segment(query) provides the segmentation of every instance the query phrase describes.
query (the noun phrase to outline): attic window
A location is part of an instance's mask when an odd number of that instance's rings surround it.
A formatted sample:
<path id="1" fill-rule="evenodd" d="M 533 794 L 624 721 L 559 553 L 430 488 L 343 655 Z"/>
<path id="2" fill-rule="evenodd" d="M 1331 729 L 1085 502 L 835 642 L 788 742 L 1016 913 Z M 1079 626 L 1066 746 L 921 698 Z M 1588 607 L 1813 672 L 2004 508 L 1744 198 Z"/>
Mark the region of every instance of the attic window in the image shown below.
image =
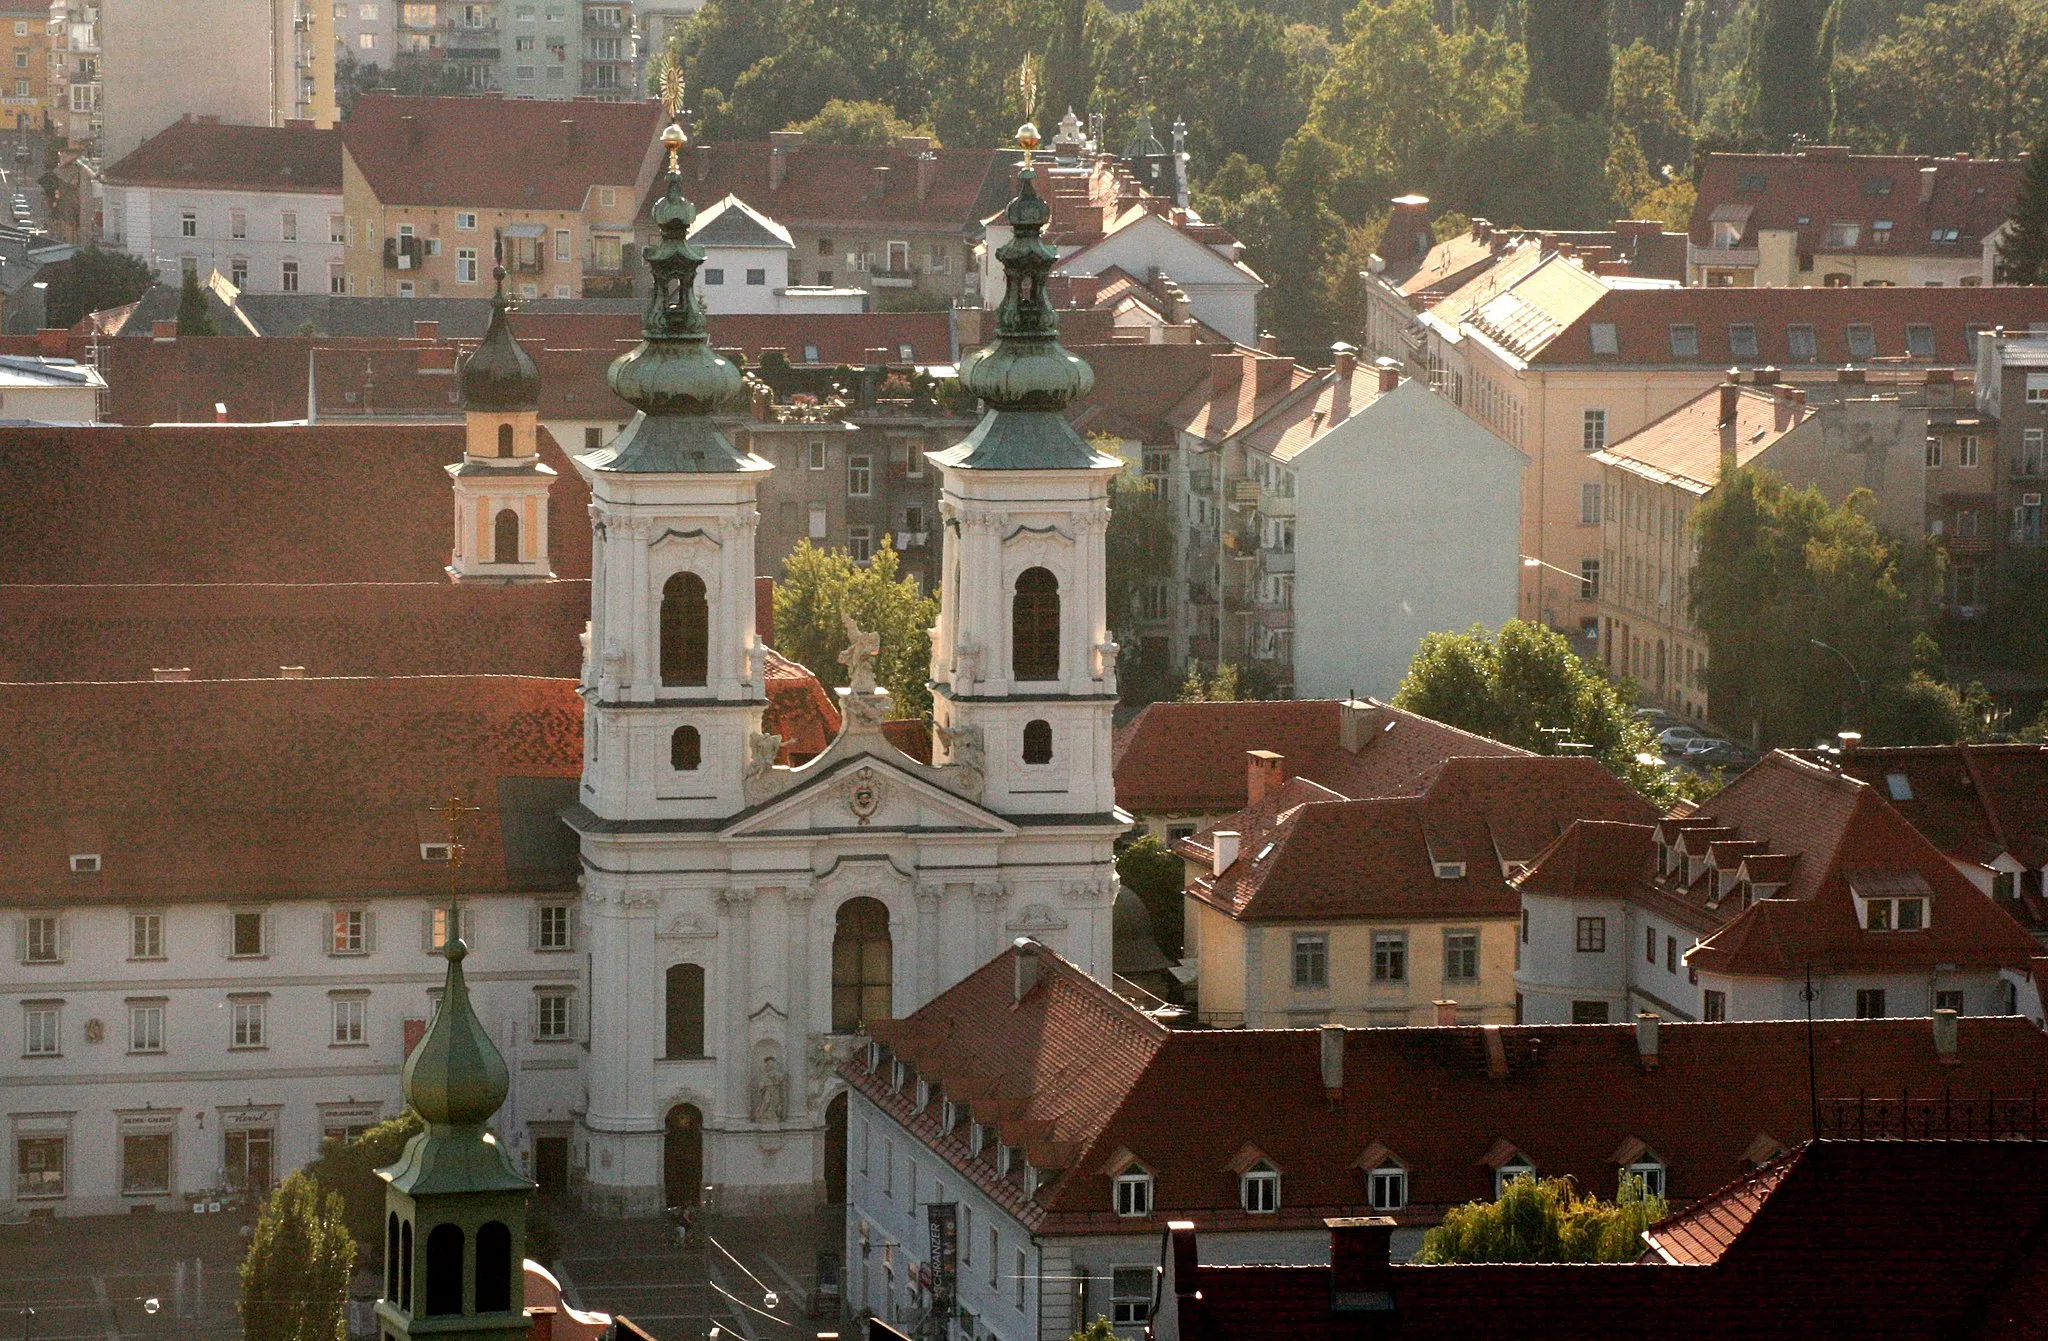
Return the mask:
<path id="1" fill-rule="evenodd" d="M 1888 177 L 1867 179 L 1864 185 L 1864 194 L 1875 197 L 1888 197 L 1893 191 L 1893 180 Z"/>
<path id="2" fill-rule="evenodd" d="M 950 1133 L 955 1130 L 958 1124 L 958 1113 L 956 1105 L 950 1098 L 943 1100 L 941 1107 L 941 1123 L 943 1131 Z"/>
<path id="3" fill-rule="evenodd" d="M 1914 799 L 1910 780 L 1905 773 L 1887 773 L 1884 778 L 1891 801 L 1910 801 Z"/>
<path id="4" fill-rule="evenodd" d="M 452 860 L 452 845 L 447 843 L 424 843 L 420 845 L 420 860 L 431 862 L 447 862 Z"/>
<path id="5" fill-rule="evenodd" d="M 1669 326 L 1669 338 L 1672 355 L 1676 358 L 1697 358 L 1699 354 L 1698 329 L 1694 323 L 1674 323 Z"/>
<path id="6" fill-rule="evenodd" d="M 1273 850 L 1276 844 L 1270 841 L 1260 849 L 1254 858 L 1254 863 L 1264 860 Z"/>
<path id="7" fill-rule="evenodd" d="M 1279 1172 L 1269 1163 L 1262 1161 L 1241 1176 L 1241 1201 L 1245 1211 L 1254 1214 L 1269 1214 L 1277 1212 L 1279 1201 Z"/>
<path id="8" fill-rule="evenodd" d="M 1610 322 L 1595 322 L 1590 324 L 1589 331 L 1592 352 L 1596 355 L 1618 355 L 1618 336 L 1616 323 Z"/>
<path id="9" fill-rule="evenodd" d="M 1438 862 L 1434 864 L 1434 872 L 1437 879 L 1444 880 L 1464 879 L 1466 874 L 1466 866 L 1463 861 L 1457 862 Z"/>
<path id="10" fill-rule="evenodd" d="M 1959 229 L 1954 227 L 1935 227 L 1930 229 L 1929 242 L 1936 244 L 1953 244 L 1959 241 Z"/>
<path id="11" fill-rule="evenodd" d="M 1626 1179 L 1630 1177 L 1640 1180 L 1642 1197 L 1665 1197 L 1667 1183 L 1666 1166 L 1652 1154 L 1646 1154 L 1622 1170 L 1623 1187 Z"/>
<path id="12" fill-rule="evenodd" d="M 1496 1199 L 1503 1195 L 1510 1183 L 1519 1177 L 1536 1178 L 1536 1167 L 1523 1155 L 1517 1152 L 1508 1161 L 1497 1168 L 1495 1178 L 1495 1189 Z"/>
<path id="13" fill-rule="evenodd" d="M 921 1078 L 916 1083 L 914 1112 L 921 1113 L 929 1106 L 931 1088 L 928 1080 Z"/>
<path id="14" fill-rule="evenodd" d="M 1936 355 L 1933 325 L 1927 324 L 1909 324 L 1906 328 L 1906 340 L 1908 356 L 1913 359 L 1932 360 Z"/>
<path id="15" fill-rule="evenodd" d="M 1150 1174 L 1137 1168 L 1116 1176 L 1113 1193 L 1113 1209 L 1117 1215 L 1128 1218 L 1143 1217 L 1151 1213 L 1153 1194 L 1153 1180 Z"/>
<path id="16" fill-rule="evenodd" d="M 905 1082 L 907 1069 L 904 1063 L 896 1060 L 892 1065 L 891 1080 L 890 1087 L 892 1092 L 900 1093 Z"/>
<path id="17" fill-rule="evenodd" d="M 1407 1170 L 1399 1164 L 1389 1161 L 1371 1170 L 1368 1176 L 1368 1200 L 1374 1211 L 1395 1211 L 1405 1207 L 1407 1200 Z"/>
<path id="18" fill-rule="evenodd" d="M 72 873 L 98 873 L 101 869 L 101 856 L 97 854 L 71 854 L 70 859 L 70 869 Z"/>
<path id="19" fill-rule="evenodd" d="M 1865 900 L 1865 929 L 1874 932 L 1925 930 L 1927 923 L 1927 900 L 1921 897 L 1901 897 L 1897 898 L 1876 898 Z"/>

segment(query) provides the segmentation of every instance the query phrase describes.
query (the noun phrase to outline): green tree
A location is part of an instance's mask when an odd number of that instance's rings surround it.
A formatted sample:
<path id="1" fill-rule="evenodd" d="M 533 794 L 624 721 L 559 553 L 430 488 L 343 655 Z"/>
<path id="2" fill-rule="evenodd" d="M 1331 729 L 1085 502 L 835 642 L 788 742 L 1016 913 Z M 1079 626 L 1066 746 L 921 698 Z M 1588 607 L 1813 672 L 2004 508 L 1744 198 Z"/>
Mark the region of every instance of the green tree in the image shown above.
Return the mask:
<path id="1" fill-rule="evenodd" d="M 1653 169 L 1664 164 L 1685 165 L 1692 132 L 1691 122 L 1679 105 L 1674 64 L 1670 58 L 1639 41 L 1616 54 L 1609 103 L 1609 118 L 1616 127 L 1629 129 Z"/>
<path id="2" fill-rule="evenodd" d="M 376 87 L 404 96 L 442 96 L 461 95 L 470 92 L 462 67 L 440 59 L 424 60 L 401 59 L 378 77 Z"/>
<path id="3" fill-rule="evenodd" d="M 1213 674 L 1205 679 L 1199 660 L 1190 660 L 1186 676 L 1177 694 L 1177 701 L 1184 702 L 1210 701 L 1215 702 L 1239 701 L 1245 697 L 1240 691 L 1240 675 L 1237 667 L 1227 663 L 1217 666 Z"/>
<path id="4" fill-rule="evenodd" d="M 46 296 L 46 323 L 51 326 L 70 327 L 91 313 L 137 301 L 155 284 L 156 274 L 145 262 L 126 253 L 88 246 L 54 269 Z"/>
<path id="5" fill-rule="evenodd" d="M 886 146 L 894 143 L 901 135 L 930 135 L 929 128 L 914 125 L 900 118 L 888 104 L 874 101 L 850 101 L 833 98 L 815 116 L 788 127 L 804 132 L 807 142 L 827 145 Z"/>
<path id="6" fill-rule="evenodd" d="M 1917 668 L 1906 679 L 1881 687 L 1871 707 L 1870 743 L 1876 745 L 1928 745 L 1962 743 L 1981 739 L 1994 704 L 1981 683 L 1973 683 L 1961 689 Z"/>
<path id="7" fill-rule="evenodd" d="M 290 1175 L 270 1196 L 257 1223 L 241 1268 L 243 1336 L 249 1341 L 347 1341 L 346 1299 L 357 1250 L 343 1218 L 342 1197 L 330 1192 L 323 1197 L 320 1186 L 302 1171 Z"/>
<path id="8" fill-rule="evenodd" d="M 1829 78 L 1833 44 L 1829 0 L 1754 0 L 1748 55 L 1743 70 L 1743 92 L 1747 100 L 1746 125 L 1773 149 L 1786 149 L 1796 136 L 1815 142 L 1825 138 L 1832 118 Z"/>
<path id="9" fill-rule="evenodd" d="M 705 126 L 707 133 L 723 138 L 754 139 L 820 114 L 833 101 L 864 101 L 868 95 L 849 60 L 830 48 L 801 43 L 760 61 L 739 76 L 723 101 L 706 97 Z"/>
<path id="10" fill-rule="evenodd" d="M 1494 635 L 1479 624 L 1462 633 L 1433 633 L 1425 636 L 1394 698 L 1397 706 L 1503 742 L 1544 753 L 1556 753 L 1560 729 L 1567 740 L 1590 746 L 1589 754 L 1624 781 L 1657 802 L 1672 795 L 1672 781 L 1656 756 L 1653 736 L 1634 712 L 1628 693 L 1574 653 L 1564 635 L 1540 624 L 1514 619 Z"/>
<path id="11" fill-rule="evenodd" d="M 1072 1333 L 1068 1341 L 1118 1341 L 1118 1335 L 1108 1319 L 1100 1317 L 1085 1328 Z"/>
<path id="12" fill-rule="evenodd" d="M 1070 108 L 1085 116 L 1094 99 L 1096 75 L 1094 65 L 1096 36 L 1101 22 L 1089 0 L 1059 0 L 1060 24 L 1046 57 L 1042 115 L 1052 122 Z"/>
<path id="13" fill-rule="evenodd" d="M 1882 37 L 1866 51 L 1837 60 L 1833 73 L 1836 107 L 1833 137 L 1856 148 L 1877 152 L 1950 153 L 1963 150 L 1990 157 L 2013 157 L 2048 126 L 2048 6 L 2037 0 L 1960 0 L 1956 3 L 1935 3 L 1900 19 L 1896 31 Z M 1945 90 L 1940 98 L 1926 96 L 1932 87 Z M 1957 70 L 1969 70 L 1969 79 L 1954 79 Z"/>
<path id="14" fill-rule="evenodd" d="M 690 97 L 703 111 L 708 93 L 729 94 L 738 79 L 758 62 L 781 52 L 787 44 L 786 0 L 708 0 L 700 11 L 671 32 L 670 49 L 687 78 Z"/>
<path id="15" fill-rule="evenodd" d="M 1622 1263 L 1634 1261 L 1642 1252 L 1640 1233 L 1669 1213 L 1664 1197 L 1646 1194 L 1641 1178 L 1625 1174 L 1615 1202 L 1581 1195 L 1570 1178 L 1518 1177 L 1510 1181 L 1496 1201 L 1471 1203 L 1448 1210 L 1442 1223 L 1426 1233 L 1419 1260 L 1425 1263 Z"/>
<path id="16" fill-rule="evenodd" d="M 219 334 L 207 301 L 208 291 L 202 288 L 194 271 L 187 269 L 184 273 L 181 295 L 176 317 L 177 333 L 181 336 L 214 336 Z"/>
<path id="17" fill-rule="evenodd" d="M 1524 103 L 1530 106 L 1547 101 L 1573 118 L 1601 118 L 1607 110 L 1614 53 L 1606 38 L 1611 19 L 1611 0 L 1527 0 L 1524 20 L 1528 73 Z"/>
<path id="18" fill-rule="evenodd" d="M 408 1108 L 404 1113 L 373 1126 L 351 1141 L 323 1140 L 320 1153 L 303 1171 L 326 1192 L 340 1198 L 342 1221 L 363 1257 L 375 1256 L 382 1244 L 385 1207 L 385 1186 L 374 1170 L 396 1162 L 410 1138 L 425 1128 L 421 1119 Z"/>
<path id="19" fill-rule="evenodd" d="M 1691 581 L 1690 614 L 1709 644 L 1709 693 L 1715 716 L 1727 726 L 1754 724 L 1764 744 L 1806 744 L 1844 727 L 1868 725 L 1872 694 L 1907 678 L 1913 669 L 1914 647 L 1934 570 L 1928 547 L 1886 535 L 1865 514 L 1870 498 L 1864 490 L 1833 506 L 1815 489 L 1795 490 L 1770 473 L 1746 467 L 1723 480 L 1692 517 L 1698 555 Z"/>
<path id="20" fill-rule="evenodd" d="M 867 564 L 855 563 L 845 549 L 819 549 L 805 540 L 785 559 L 783 577 L 775 584 L 774 599 L 777 650 L 810 668 L 828 688 L 847 684 L 847 668 L 837 659 L 849 644 L 841 615 L 849 615 L 860 628 L 880 635 L 880 650 L 875 663 L 876 682 L 892 694 L 892 711 L 899 717 L 921 717 L 929 711 L 930 630 L 938 615 L 938 599 L 921 593 L 912 577 L 899 575 L 899 557 L 885 540 Z"/>
<path id="21" fill-rule="evenodd" d="M 2013 207 L 2011 226 L 1999 244 L 1998 263 L 2003 283 L 2022 285 L 2048 284 L 2048 132 L 2032 148 Z"/>
<path id="22" fill-rule="evenodd" d="M 1124 846 L 1116 855 L 1115 864 L 1119 881 L 1140 898 L 1147 908 L 1155 936 L 1163 953 L 1176 960 L 1181 956 L 1184 932 L 1183 896 L 1185 872 L 1184 860 L 1173 852 L 1155 835 L 1147 833 Z"/>
<path id="23" fill-rule="evenodd" d="M 1161 142 L 1175 118 L 1187 123 L 1189 151 L 1196 174 L 1238 152 L 1254 162 L 1274 163 L 1307 114 L 1307 91 L 1294 79 L 1284 22 L 1277 15 L 1231 0 L 1150 0 L 1132 14 L 1112 18 L 1099 40 L 1095 108 L 1106 113 L 1110 149 L 1121 149 L 1143 111 L 1151 114 Z"/>

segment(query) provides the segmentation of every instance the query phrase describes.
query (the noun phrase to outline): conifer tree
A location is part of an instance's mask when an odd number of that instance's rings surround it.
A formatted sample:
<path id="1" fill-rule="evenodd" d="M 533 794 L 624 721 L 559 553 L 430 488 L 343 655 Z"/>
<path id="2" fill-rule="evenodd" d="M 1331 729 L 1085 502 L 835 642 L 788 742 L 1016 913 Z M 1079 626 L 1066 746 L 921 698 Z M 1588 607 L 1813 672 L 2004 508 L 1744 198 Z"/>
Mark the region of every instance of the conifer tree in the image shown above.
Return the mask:
<path id="1" fill-rule="evenodd" d="M 183 285 L 177 315 L 177 332 L 181 337 L 218 335 L 218 331 L 207 303 L 205 291 L 200 287 L 195 272 L 188 270 L 184 274 Z"/>
<path id="2" fill-rule="evenodd" d="M 247 1341 L 347 1341 L 346 1298 L 355 1258 L 355 1245 L 345 1221 L 341 1195 L 325 1193 L 313 1179 L 301 1172 L 290 1175 L 271 1196 L 257 1224 L 241 1270 L 243 1335 Z"/>
<path id="3" fill-rule="evenodd" d="M 1829 0 L 1757 0 L 1753 13 L 1750 43 L 1742 74 L 1748 106 L 1747 126 L 1773 151 L 1788 148 L 1795 135 L 1813 143 L 1825 139 L 1832 116 L 1830 73 L 1833 53 L 1834 7 Z"/>
<path id="4" fill-rule="evenodd" d="M 1608 40 L 1611 0 L 1528 0 L 1525 19 L 1528 68 L 1525 102 L 1531 105 L 1544 98 L 1575 119 L 1603 117 L 1608 105 L 1612 68 L 1612 49 Z"/>
<path id="5" fill-rule="evenodd" d="M 2014 204 L 2010 229 L 2000 243 L 1998 252 L 1999 282 L 2017 285 L 2048 285 L 2048 134 L 2044 134 L 2031 151 Z"/>

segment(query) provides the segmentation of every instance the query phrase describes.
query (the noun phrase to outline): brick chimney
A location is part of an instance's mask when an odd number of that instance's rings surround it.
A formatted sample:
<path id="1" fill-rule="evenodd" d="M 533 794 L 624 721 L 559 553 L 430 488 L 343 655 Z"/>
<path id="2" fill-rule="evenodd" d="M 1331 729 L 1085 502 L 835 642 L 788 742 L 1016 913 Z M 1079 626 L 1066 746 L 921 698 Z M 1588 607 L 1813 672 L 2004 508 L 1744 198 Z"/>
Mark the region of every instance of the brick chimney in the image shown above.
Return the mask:
<path id="1" fill-rule="evenodd" d="M 935 153 L 927 149 L 917 154 L 916 163 L 918 200 L 923 201 L 928 197 L 935 183 L 938 159 Z"/>
<path id="2" fill-rule="evenodd" d="M 279 677 L 283 679 L 298 680 L 306 678 L 306 668 L 301 665 L 284 665 L 279 667 Z"/>
<path id="3" fill-rule="evenodd" d="M 1386 227 L 1375 251 L 1391 266 L 1419 260 L 1429 251 L 1434 241 L 1428 210 L 1430 198 L 1417 194 L 1410 194 L 1394 198 Z"/>
<path id="4" fill-rule="evenodd" d="M 1349 753 L 1356 754 L 1370 744 L 1380 729 L 1379 716 L 1374 705 L 1366 701 L 1351 699 L 1340 703 L 1339 734 L 1339 747 Z"/>
<path id="5" fill-rule="evenodd" d="M 1215 400 L 1235 400 L 1239 394 L 1244 372 L 1244 358 L 1234 350 L 1230 352 L 1212 354 L 1210 360 L 1210 399 Z"/>
<path id="6" fill-rule="evenodd" d="M 802 143 L 803 135 L 802 131 L 771 131 L 769 135 L 770 148 L 769 187 L 771 191 L 778 190 L 786 177 L 790 152 Z"/>
<path id="7" fill-rule="evenodd" d="M 1933 1011 L 1933 1032 L 1935 1050 L 1938 1062 L 1949 1065 L 1958 1064 L 1958 1015 L 1954 1009 L 1940 1008 Z"/>
<path id="8" fill-rule="evenodd" d="M 1719 386 L 1719 411 L 1718 424 L 1724 428 L 1732 426 L 1736 421 L 1740 399 L 1740 384 L 1733 369 L 1730 377 Z"/>
<path id="9" fill-rule="evenodd" d="M 159 342 L 167 342 L 176 341 L 178 334 L 176 319 L 159 319 L 152 322 L 152 339 Z"/>
<path id="10" fill-rule="evenodd" d="M 1340 380 L 1347 380 L 1354 374 L 1357 358 L 1357 349 L 1344 341 L 1332 345 L 1333 362 L 1336 375 Z"/>
<path id="11" fill-rule="evenodd" d="M 1391 1238 L 1397 1223 L 1392 1216 L 1326 1218 L 1324 1222 L 1330 1234 L 1331 1284 L 1331 1312 L 1340 1314 L 1393 1312 Z"/>
<path id="12" fill-rule="evenodd" d="M 578 129 L 576 121 L 572 118 L 563 118 L 558 122 L 561 134 L 561 149 L 565 158 L 573 157 L 577 149 Z"/>
<path id="13" fill-rule="evenodd" d="M 1448 1027 L 1457 1025 L 1457 1001 L 1440 999 L 1432 1002 L 1434 1010 L 1434 1023 L 1440 1027 Z"/>
<path id="14" fill-rule="evenodd" d="M 400 121 L 404 134 L 407 153 L 419 149 L 423 136 L 423 131 L 417 116 L 408 114 L 400 117 Z"/>
<path id="15" fill-rule="evenodd" d="M 1848 385 L 1862 385 L 1865 381 L 1865 374 L 1863 369 L 1851 366 L 1844 366 L 1837 371 L 1837 384 Z"/>
<path id="16" fill-rule="evenodd" d="M 1660 1025 L 1660 1016 L 1653 1012 L 1639 1012 L 1636 1017 L 1636 1042 L 1640 1066 L 1645 1070 L 1654 1070 L 1659 1063 Z"/>
<path id="17" fill-rule="evenodd" d="M 1022 1002 L 1039 983 L 1042 973 L 1041 946 L 1029 937 L 1018 937 L 1013 943 L 1014 976 L 1013 981 L 1015 1002 Z"/>
<path id="18" fill-rule="evenodd" d="M 36 332 L 37 348 L 39 355 L 49 358 L 69 357 L 69 331 L 65 328 L 39 328 Z"/>
<path id="19" fill-rule="evenodd" d="M 433 342 L 439 341 L 439 324 L 437 320 L 414 320 L 414 338 L 418 340 Z"/>
<path id="20" fill-rule="evenodd" d="M 1320 1072 L 1326 1095 L 1332 1103 L 1340 1102 L 1344 1087 L 1344 1058 L 1346 1043 L 1346 1030 L 1342 1025 L 1326 1024 L 1319 1027 L 1319 1052 Z"/>
<path id="21" fill-rule="evenodd" d="M 1255 360 L 1255 395 L 1261 399 L 1284 392 L 1291 384 L 1294 365 L 1292 360 L 1282 357 L 1266 357 Z"/>
<path id="22" fill-rule="evenodd" d="M 1211 833 L 1212 847 L 1212 875 L 1219 876 L 1226 872 L 1237 860 L 1242 836 L 1238 831 L 1218 830 Z"/>
<path id="23" fill-rule="evenodd" d="M 692 160 L 696 180 L 702 181 L 708 177 L 711 161 L 712 149 L 708 144 L 699 143 L 692 145 Z"/>
<path id="24" fill-rule="evenodd" d="M 1377 389 L 1382 395 L 1391 392 L 1398 388 L 1400 380 L 1400 369 L 1398 364 L 1387 358 L 1382 358 L 1376 361 L 1377 379 Z"/>
<path id="25" fill-rule="evenodd" d="M 1842 731 L 1837 733 L 1838 745 L 1839 752 L 1845 756 L 1855 753 L 1859 746 L 1862 738 L 1861 733 L 1853 731 Z"/>
<path id="26" fill-rule="evenodd" d="M 1247 776 L 1247 806 L 1257 806 L 1268 796 L 1278 792 L 1286 780 L 1285 757 L 1264 748 L 1246 751 L 1248 763 Z"/>
<path id="27" fill-rule="evenodd" d="M 1729 378 L 1719 386 L 1718 433 L 1718 479 L 1728 479 L 1739 466 L 1739 446 L 1737 427 L 1740 389 L 1735 373 L 1731 368 Z"/>
<path id="28" fill-rule="evenodd" d="M 1258 337 L 1257 348 L 1262 354 L 1278 354 L 1277 337 L 1273 332 L 1261 332 Z"/>

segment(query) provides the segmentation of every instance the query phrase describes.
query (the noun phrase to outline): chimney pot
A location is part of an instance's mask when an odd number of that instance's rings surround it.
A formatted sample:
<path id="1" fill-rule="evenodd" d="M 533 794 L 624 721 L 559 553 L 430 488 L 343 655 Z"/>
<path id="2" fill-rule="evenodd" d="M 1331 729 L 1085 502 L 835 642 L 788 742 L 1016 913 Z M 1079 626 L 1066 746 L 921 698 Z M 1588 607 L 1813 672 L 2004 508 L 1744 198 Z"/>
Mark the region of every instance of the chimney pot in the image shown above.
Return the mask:
<path id="1" fill-rule="evenodd" d="M 1843 731 L 1838 733 L 1838 745 L 1841 754 L 1845 756 L 1854 753 L 1860 744 L 1862 737 L 1861 733 L 1853 731 Z"/>
<path id="2" fill-rule="evenodd" d="M 1397 1220 L 1388 1216 L 1326 1218 L 1324 1222 L 1331 1235 L 1331 1311 L 1339 1313 L 1386 1310 L 1391 1302 L 1384 1297 L 1391 1283 L 1391 1239 Z"/>
<path id="3" fill-rule="evenodd" d="M 283 679 L 298 680 L 306 678 L 306 668 L 302 666 L 285 665 L 279 667 L 279 677 Z"/>
<path id="4" fill-rule="evenodd" d="M 227 423 L 229 419 L 227 407 L 225 402 L 216 402 L 214 406 L 215 418 L 215 423 Z"/>
<path id="5" fill-rule="evenodd" d="M 168 342 L 175 341 L 178 335 L 177 322 L 173 319 L 159 319 L 152 323 L 152 339 L 161 342 Z"/>
<path id="6" fill-rule="evenodd" d="M 1719 425 L 1724 428 L 1732 426 L 1736 422 L 1740 393 L 1740 385 L 1731 378 L 1719 386 Z"/>
<path id="7" fill-rule="evenodd" d="M 1344 1090 L 1344 1056 L 1346 1041 L 1346 1030 L 1342 1025 L 1326 1024 L 1319 1027 L 1320 1069 L 1324 1088 L 1333 1100 Z"/>
<path id="8" fill-rule="evenodd" d="M 1210 365 L 1211 371 L 1210 382 L 1211 400 L 1235 399 L 1239 393 L 1244 371 L 1244 357 L 1234 350 L 1227 353 L 1216 353 L 1211 355 Z"/>
<path id="9" fill-rule="evenodd" d="M 1435 1024 L 1440 1027 L 1457 1026 L 1457 1001 L 1440 999 L 1433 1001 Z"/>
<path id="10" fill-rule="evenodd" d="M 1014 956 L 1014 1000 L 1021 1003 L 1039 983 L 1042 971 L 1041 948 L 1037 942 L 1028 937 L 1019 937 L 1013 942 Z"/>
<path id="11" fill-rule="evenodd" d="M 1653 1012 L 1639 1012 L 1636 1017 L 1636 1043 L 1640 1061 L 1645 1069 L 1655 1069 L 1659 1059 L 1659 1044 L 1660 1016 Z"/>
<path id="12" fill-rule="evenodd" d="M 1933 1028 L 1935 1051 L 1940 1062 L 1950 1064 L 1958 1063 L 1958 1014 L 1954 1009 L 1941 1008 L 1933 1011 Z"/>
<path id="13" fill-rule="evenodd" d="M 1396 390 L 1400 382 L 1400 367 L 1393 359 L 1381 358 L 1376 363 L 1378 382 L 1378 390 L 1382 395 Z"/>
<path id="14" fill-rule="evenodd" d="M 1261 332 L 1258 338 L 1257 347 L 1261 353 L 1278 354 L 1277 337 L 1273 332 Z"/>
<path id="15" fill-rule="evenodd" d="M 1370 743 L 1372 736 L 1372 705 L 1365 701 L 1350 699 L 1340 703 L 1340 747 L 1349 753 L 1356 754 Z"/>
<path id="16" fill-rule="evenodd" d="M 923 147 L 916 157 L 918 199 L 922 201 L 928 197 L 935 184 L 937 163 L 937 155 L 927 147 Z M 924 142 L 928 147 L 928 138 Z"/>
<path id="17" fill-rule="evenodd" d="M 1347 379 L 1352 376 L 1356 366 L 1357 352 L 1356 347 L 1344 342 L 1339 342 L 1332 345 L 1333 362 L 1336 376 L 1341 379 Z"/>
<path id="18" fill-rule="evenodd" d="M 1267 797 L 1278 792 L 1286 780 L 1285 757 L 1269 750 L 1258 749 L 1246 751 L 1248 760 L 1247 783 L 1247 806 L 1257 806 Z"/>
<path id="19" fill-rule="evenodd" d="M 1236 861 L 1239 853 L 1241 835 L 1238 831 L 1219 830 L 1212 832 L 1212 875 L 1219 876 L 1226 872 Z"/>
<path id="20" fill-rule="evenodd" d="M 58 358 L 67 357 L 69 353 L 69 331 L 65 328 L 39 328 L 36 333 L 38 353 L 45 357 Z"/>
<path id="21" fill-rule="evenodd" d="M 187 682 L 190 678 L 190 667 L 154 667 L 152 671 L 152 679 L 157 682 Z"/>

